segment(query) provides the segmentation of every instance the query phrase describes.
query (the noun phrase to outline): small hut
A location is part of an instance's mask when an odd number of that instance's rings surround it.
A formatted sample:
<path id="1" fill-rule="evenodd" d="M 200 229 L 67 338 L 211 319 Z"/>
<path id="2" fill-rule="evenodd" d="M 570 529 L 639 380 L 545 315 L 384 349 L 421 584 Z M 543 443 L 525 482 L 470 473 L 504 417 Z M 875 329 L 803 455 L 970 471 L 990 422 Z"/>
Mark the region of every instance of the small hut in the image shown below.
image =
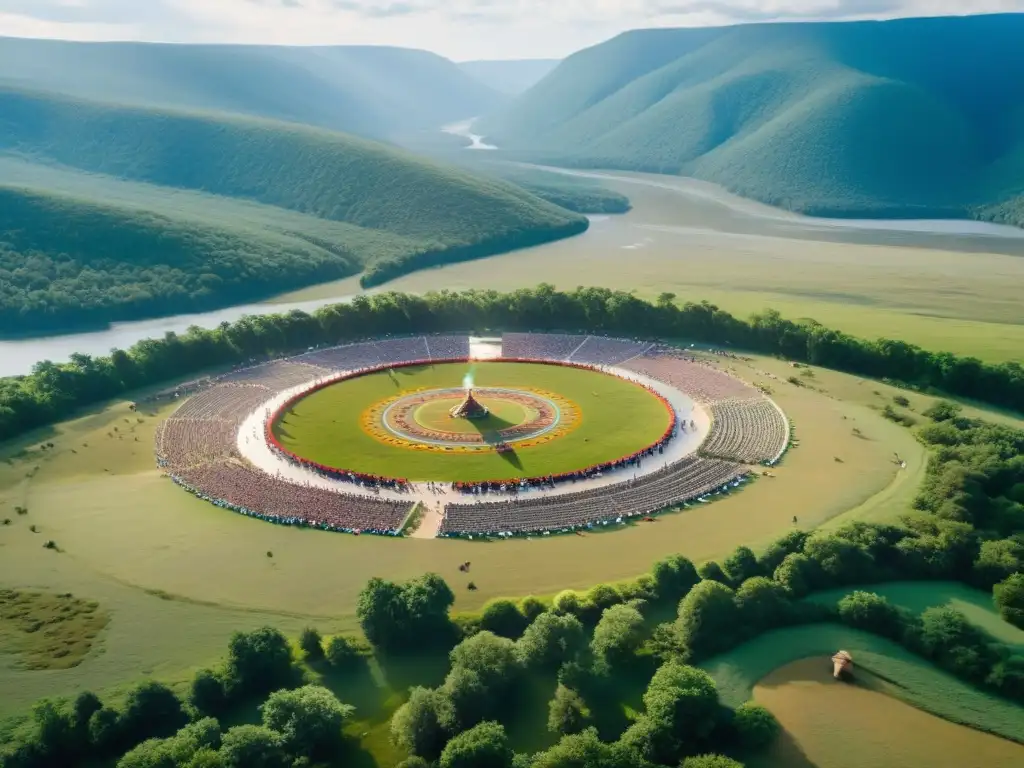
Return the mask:
<path id="1" fill-rule="evenodd" d="M 853 660 L 851 654 L 845 650 L 840 650 L 831 657 L 833 664 L 833 675 L 835 679 L 841 679 L 844 675 L 848 675 L 852 674 L 853 668 Z"/>

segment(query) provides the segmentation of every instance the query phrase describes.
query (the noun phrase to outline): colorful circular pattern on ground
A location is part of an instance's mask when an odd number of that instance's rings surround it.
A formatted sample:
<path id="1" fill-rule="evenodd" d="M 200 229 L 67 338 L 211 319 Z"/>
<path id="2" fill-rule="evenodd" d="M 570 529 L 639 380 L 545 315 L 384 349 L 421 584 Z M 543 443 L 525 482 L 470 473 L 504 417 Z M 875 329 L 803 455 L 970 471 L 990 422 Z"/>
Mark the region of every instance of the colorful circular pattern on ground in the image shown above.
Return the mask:
<path id="1" fill-rule="evenodd" d="M 272 430 L 281 447 L 306 461 L 359 473 L 421 481 L 494 481 L 568 473 L 635 454 L 658 442 L 673 423 L 670 409 L 660 397 L 638 384 L 597 370 L 563 365 L 506 361 L 488 361 L 395 367 L 348 378 L 316 390 L 291 403 L 277 416 Z M 462 380 L 471 373 L 474 399 L 488 411 L 482 418 L 452 418 L 451 411 L 467 397 Z"/>
<path id="2" fill-rule="evenodd" d="M 460 388 L 426 390 L 398 396 L 376 403 L 362 415 L 362 427 L 368 433 L 386 442 L 397 444 L 404 442 L 425 450 L 450 451 L 494 450 L 495 445 L 503 444 L 517 448 L 536 446 L 562 437 L 579 423 L 580 408 L 565 398 L 550 392 L 490 387 L 472 390 L 473 399 L 487 409 L 487 415 L 477 418 L 452 417 L 451 412 L 465 400 L 468 390 Z"/>

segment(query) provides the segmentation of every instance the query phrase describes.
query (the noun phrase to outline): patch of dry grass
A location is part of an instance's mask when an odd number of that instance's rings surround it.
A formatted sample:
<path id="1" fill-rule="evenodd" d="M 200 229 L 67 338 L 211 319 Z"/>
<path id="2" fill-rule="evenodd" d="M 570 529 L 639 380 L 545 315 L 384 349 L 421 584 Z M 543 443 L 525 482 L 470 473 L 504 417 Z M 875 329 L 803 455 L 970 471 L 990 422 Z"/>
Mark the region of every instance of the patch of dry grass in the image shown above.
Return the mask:
<path id="1" fill-rule="evenodd" d="M 90 652 L 110 618 L 108 612 L 101 609 L 97 602 L 76 597 L 69 593 L 60 594 L 3 589 L 0 592 L 0 647 L 5 653 L 17 655 L 20 667 L 35 670 L 51 670 L 68 669 L 79 665 Z"/>

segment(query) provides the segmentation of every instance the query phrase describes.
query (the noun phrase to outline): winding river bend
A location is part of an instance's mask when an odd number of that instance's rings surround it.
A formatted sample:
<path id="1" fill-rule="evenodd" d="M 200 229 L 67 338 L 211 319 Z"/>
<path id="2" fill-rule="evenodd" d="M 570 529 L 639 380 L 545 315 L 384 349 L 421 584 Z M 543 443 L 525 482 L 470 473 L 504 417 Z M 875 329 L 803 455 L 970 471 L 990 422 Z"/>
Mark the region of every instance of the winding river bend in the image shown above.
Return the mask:
<path id="1" fill-rule="evenodd" d="M 757 291 L 758 310 L 769 303 L 792 313 L 785 300 L 828 302 L 830 306 L 877 310 L 879 318 L 892 309 L 927 318 L 980 320 L 1009 330 L 1004 345 L 1023 350 L 1024 312 L 1018 298 L 1024 290 L 1024 230 L 974 221 L 817 220 L 734 196 L 711 184 L 683 178 L 630 173 L 544 169 L 599 181 L 630 196 L 634 209 L 623 216 L 592 216 L 590 229 L 579 236 L 488 259 L 414 273 L 382 288 L 418 292 L 443 288 L 520 287 L 544 281 L 570 288 L 580 284 L 635 288 L 650 296 L 669 289 L 686 298 L 720 300 L 721 295 Z M 170 332 L 181 333 L 193 325 L 208 328 L 251 314 L 314 309 L 362 294 L 357 278 L 350 278 L 285 295 L 274 300 L 201 313 L 114 324 L 106 329 L 82 333 L 0 341 L 0 376 L 26 374 L 39 360 L 66 361 L 73 352 L 98 355 Z M 470 131 L 472 121 L 447 129 L 470 139 L 478 150 L 491 147 Z M 880 324 L 878 335 L 885 335 L 888 325 Z"/>

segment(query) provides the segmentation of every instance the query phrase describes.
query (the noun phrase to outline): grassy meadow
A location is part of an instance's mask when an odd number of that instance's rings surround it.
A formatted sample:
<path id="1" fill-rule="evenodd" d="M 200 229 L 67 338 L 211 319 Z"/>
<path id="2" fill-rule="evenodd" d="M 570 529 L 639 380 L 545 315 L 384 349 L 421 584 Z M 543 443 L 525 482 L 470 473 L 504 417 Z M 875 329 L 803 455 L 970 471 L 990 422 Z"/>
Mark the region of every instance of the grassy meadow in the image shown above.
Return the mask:
<path id="1" fill-rule="evenodd" d="M 464 363 L 396 369 L 394 380 L 385 372 L 362 376 L 320 390 L 296 402 L 275 424 L 275 434 L 286 448 L 317 463 L 372 474 L 417 480 L 464 481 L 541 476 L 567 472 L 630 455 L 660 440 L 670 422 L 664 405 L 642 387 L 607 374 L 559 366 L 481 362 L 472 367 L 476 387 L 534 388 L 564 397 L 578 413 L 561 415 L 576 420 L 567 433 L 545 444 L 515 448 L 514 452 L 475 451 L 455 454 L 390 444 L 367 432 L 362 425 L 363 414 L 379 402 L 419 391 L 459 387 L 468 368 Z"/>
<path id="2" fill-rule="evenodd" d="M 897 338 L 931 349 L 978 357 L 986 361 L 1021 360 L 1024 352 L 1024 314 L 1018 297 L 1024 288 L 1024 237 L 992 237 L 839 229 L 812 225 L 814 220 L 790 218 L 771 208 L 735 198 L 695 182 L 640 174 L 600 173 L 600 183 L 629 197 L 633 210 L 623 215 L 593 218 L 589 231 L 581 236 L 483 260 L 422 271 L 396 279 L 387 287 L 415 293 L 468 288 L 507 290 L 534 286 L 540 279 L 564 290 L 586 285 L 620 288 L 625 285 L 647 299 L 672 291 L 680 301 L 708 301 L 740 317 L 771 307 L 789 318 L 811 318 L 826 325 L 864 338 Z M 282 295 L 276 301 L 285 302 L 349 295 L 359 291 L 358 281 L 349 278 Z"/>

